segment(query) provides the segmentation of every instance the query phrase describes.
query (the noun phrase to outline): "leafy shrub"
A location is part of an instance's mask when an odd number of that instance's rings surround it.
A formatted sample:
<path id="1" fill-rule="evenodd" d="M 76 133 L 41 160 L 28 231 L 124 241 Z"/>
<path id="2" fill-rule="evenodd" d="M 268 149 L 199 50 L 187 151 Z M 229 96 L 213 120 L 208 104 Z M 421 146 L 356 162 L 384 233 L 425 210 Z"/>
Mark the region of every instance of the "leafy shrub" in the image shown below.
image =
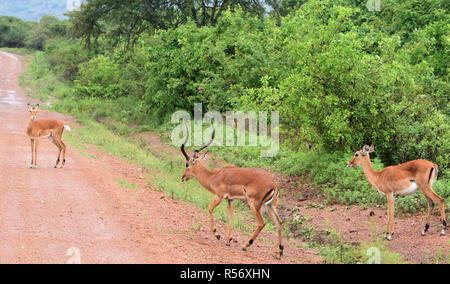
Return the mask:
<path id="1" fill-rule="evenodd" d="M 84 96 L 88 95 L 93 97 L 97 97 L 107 99 L 117 98 L 121 95 L 121 91 L 119 87 L 120 76 L 121 74 L 118 64 L 114 62 L 111 58 L 101 55 L 99 55 L 80 67 L 80 75 L 76 81 L 76 90 L 78 95 Z"/>
<path id="2" fill-rule="evenodd" d="M 89 58 L 89 54 L 87 50 L 81 48 L 79 41 L 59 38 L 54 38 L 46 41 L 45 52 L 46 56 L 51 68 L 64 80 L 68 80 L 73 81 L 77 77 L 79 69 L 82 63 L 86 62 Z"/>
<path id="3" fill-rule="evenodd" d="M 11 17 L 0 16 L 0 47 L 25 47 L 27 38 L 28 38 L 29 30 L 33 24 L 31 23 L 27 23 L 17 18 Z"/>

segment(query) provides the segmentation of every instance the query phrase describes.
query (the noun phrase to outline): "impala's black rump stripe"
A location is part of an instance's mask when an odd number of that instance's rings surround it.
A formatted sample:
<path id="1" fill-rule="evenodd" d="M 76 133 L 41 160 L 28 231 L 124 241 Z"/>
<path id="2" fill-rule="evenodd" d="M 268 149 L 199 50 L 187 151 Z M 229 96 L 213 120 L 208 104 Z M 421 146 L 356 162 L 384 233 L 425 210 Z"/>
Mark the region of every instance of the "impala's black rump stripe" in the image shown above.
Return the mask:
<path id="1" fill-rule="evenodd" d="M 433 166 L 430 171 L 428 179 L 428 183 L 430 183 L 430 181 L 432 174 L 434 170 Z"/>
<path id="2" fill-rule="evenodd" d="M 273 191 L 274 193 L 274 191 L 273 187 L 263 198 L 262 201 L 264 201 Z"/>

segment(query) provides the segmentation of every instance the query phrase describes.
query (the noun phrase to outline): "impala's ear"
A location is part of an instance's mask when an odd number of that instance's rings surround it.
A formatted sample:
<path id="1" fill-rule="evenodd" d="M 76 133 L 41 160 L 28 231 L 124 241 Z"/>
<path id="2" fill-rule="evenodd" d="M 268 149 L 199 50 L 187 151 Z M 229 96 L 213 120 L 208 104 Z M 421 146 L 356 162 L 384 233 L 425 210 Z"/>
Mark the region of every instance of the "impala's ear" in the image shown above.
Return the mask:
<path id="1" fill-rule="evenodd" d="M 30 112 L 32 111 L 31 105 L 28 103 L 27 106 Z"/>
<path id="2" fill-rule="evenodd" d="M 38 109 L 39 109 L 39 106 L 41 105 L 37 104 L 35 108 Z"/>
<path id="3" fill-rule="evenodd" d="M 361 153 L 362 156 L 366 156 L 366 154 L 367 154 L 369 150 L 369 146 L 368 145 L 364 145 L 362 148 Z"/>
<path id="4" fill-rule="evenodd" d="M 203 156 L 201 159 L 201 161 L 205 161 L 209 152 L 208 150 Z"/>
<path id="5" fill-rule="evenodd" d="M 362 149 L 361 153 L 364 157 L 367 153 L 371 153 L 374 152 L 375 147 L 373 146 L 364 145 Z"/>

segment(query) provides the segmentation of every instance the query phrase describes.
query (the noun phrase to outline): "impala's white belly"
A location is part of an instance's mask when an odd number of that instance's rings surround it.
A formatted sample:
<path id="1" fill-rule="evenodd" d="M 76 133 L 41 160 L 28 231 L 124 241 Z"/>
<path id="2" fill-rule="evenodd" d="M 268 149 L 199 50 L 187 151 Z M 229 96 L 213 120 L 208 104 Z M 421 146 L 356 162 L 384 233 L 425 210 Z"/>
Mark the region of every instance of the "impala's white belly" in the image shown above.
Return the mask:
<path id="1" fill-rule="evenodd" d="M 235 199 L 246 201 L 246 197 L 244 196 L 231 196 L 228 194 L 227 193 L 224 197 L 224 199 L 234 200 Z"/>
<path id="2" fill-rule="evenodd" d="M 395 192 L 395 194 L 402 196 L 405 196 L 410 195 L 414 193 L 418 190 L 418 186 L 417 185 L 414 181 L 410 181 L 410 185 L 411 184 L 408 188 Z"/>

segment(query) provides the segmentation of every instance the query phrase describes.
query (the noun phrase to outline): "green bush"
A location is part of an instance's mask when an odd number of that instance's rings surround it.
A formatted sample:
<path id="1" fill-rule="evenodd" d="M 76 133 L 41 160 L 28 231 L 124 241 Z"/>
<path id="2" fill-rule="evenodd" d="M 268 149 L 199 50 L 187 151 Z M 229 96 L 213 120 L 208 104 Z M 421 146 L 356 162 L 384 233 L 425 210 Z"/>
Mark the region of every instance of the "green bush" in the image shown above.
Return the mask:
<path id="1" fill-rule="evenodd" d="M 81 65 L 89 60 L 89 52 L 81 47 L 80 42 L 76 40 L 65 39 L 61 38 L 53 38 L 46 41 L 45 52 L 46 56 L 51 68 L 55 71 L 58 76 L 65 80 L 73 81 L 78 75 L 79 69 Z"/>
<path id="2" fill-rule="evenodd" d="M 10 17 L 0 16 L 0 47 L 9 47 L 13 48 L 18 47 L 25 47 L 27 39 L 29 35 L 29 31 L 33 24 L 34 23 L 28 23 L 14 17 Z"/>
<path id="3" fill-rule="evenodd" d="M 121 79 L 121 74 L 119 65 L 110 58 L 102 55 L 99 55 L 80 67 L 80 75 L 75 82 L 77 95 L 97 97 L 107 99 L 111 99 L 119 97 L 122 93 L 119 86 L 119 83 Z"/>

